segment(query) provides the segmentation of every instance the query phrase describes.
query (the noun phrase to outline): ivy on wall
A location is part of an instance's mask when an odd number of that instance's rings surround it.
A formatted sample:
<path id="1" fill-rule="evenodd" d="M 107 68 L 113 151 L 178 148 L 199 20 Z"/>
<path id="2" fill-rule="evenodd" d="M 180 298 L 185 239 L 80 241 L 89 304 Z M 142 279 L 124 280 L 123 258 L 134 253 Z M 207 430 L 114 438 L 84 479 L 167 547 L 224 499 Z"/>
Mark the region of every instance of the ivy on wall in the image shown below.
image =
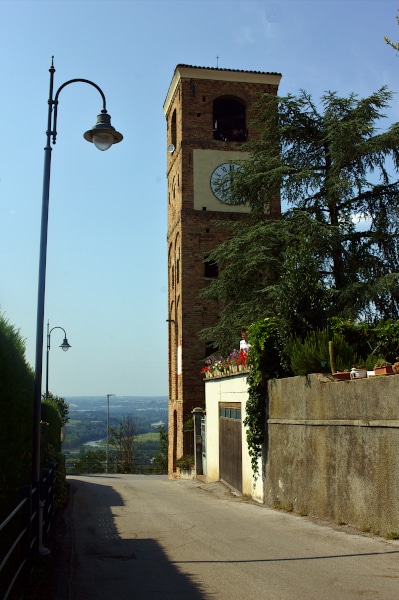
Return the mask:
<path id="1" fill-rule="evenodd" d="M 399 354 L 399 320 L 385 319 L 376 323 L 356 322 L 335 317 L 329 320 L 327 329 L 321 331 L 309 330 L 305 338 L 292 338 L 284 342 L 284 321 L 276 317 L 269 317 L 255 322 L 248 329 L 248 338 L 251 345 L 248 353 L 247 364 L 250 368 L 247 379 L 248 387 L 248 398 L 246 406 L 246 416 L 244 423 L 247 429 L 246 437 L 255 482 L 259 475 L 259 458 L 261 457 L 267 429 L 266 425 L 268 404 L 267 381 L 271 379 L 297 375 L 306 375 L 313 372 L 319 372 L 321 368 L 329 369 L 328 356 L 328 340 L 334 340 L 341 363 L 346 361 L 349 370 L 357 362 L 362 362 L 372 369 L 379 356 L 393 364 Z M 325 349 L 324 354 L 320 349 L 322 345 Z"/>
<path id="2" fill-rule="evenodd" d="M 246 417 L 243 424 L 247 427 L 246 437 L 255 482 L 259 475 L 259 459 L 262 453 L 262 447 L 265 439 L 267 412 L 267 381 L 272 378 L 281 377 L 283 373 L 279 351 L 278 318 L 270 317 L 256 322 L 248 328 L 248 338 L 251 345 L 248 354 L 248 365 L 250 369 L 247 380 L 248 386 L 248 399 L 246 405 Z"/>

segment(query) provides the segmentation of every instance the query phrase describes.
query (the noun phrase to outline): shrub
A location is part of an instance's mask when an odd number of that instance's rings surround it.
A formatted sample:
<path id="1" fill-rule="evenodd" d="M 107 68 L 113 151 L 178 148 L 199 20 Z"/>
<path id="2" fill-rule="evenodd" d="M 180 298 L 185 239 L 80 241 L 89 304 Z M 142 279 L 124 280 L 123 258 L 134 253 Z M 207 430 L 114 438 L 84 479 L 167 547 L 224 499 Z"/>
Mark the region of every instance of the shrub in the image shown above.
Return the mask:
<path id="1" fill-rule="evenodd" d="M 4 316 L 0 314 L 0 455 L 2 459 L 0 463 L 0 521 L 20 499 L 20 491 L 23 485 L 31 481 L 32 442 L 33 436 L 33 387 L 34 377 L 33 372 L 25 357 L 25 343 L 18 330 L 7 321 Z"/>
<path id="2" fill-rule="evenodd" d="M 62 425 L 61 416 L 57 404 L 54 400 L 49 398 L 45 400 L 41 403 L 42 437 L 41 444 L 43 456 L 42 468 L 48 463 L 46 452 L 49 447 L 53 448 L 57 451 L 61 451 L 61 429 Z"/>
<path id="3" fill-rule="evenodd" d="M 185 470 L 189 470 L 195 464 L 195 460 L 193 455 L 184 455 L 176 461 L 176 465 L 181 469 Z"/>
<path id="4" fill-rule="evenodd" d="M 306 375 L 310 373 L 325 372 L 331 372 L 329 352 L 329 340 L 333 342 L 336 369 L 339 371 L 348 370 L 355 364 L 361 362 L 356 354 L 356 350 L 346 341 L 342 335 L 336 334 L 331 335 L 327 329 L 310 331 L 308 336 L 303 340 L 295 337 L 291 338 L 286 350 L 290 357 L 292 372 L 296 375 Z"/>

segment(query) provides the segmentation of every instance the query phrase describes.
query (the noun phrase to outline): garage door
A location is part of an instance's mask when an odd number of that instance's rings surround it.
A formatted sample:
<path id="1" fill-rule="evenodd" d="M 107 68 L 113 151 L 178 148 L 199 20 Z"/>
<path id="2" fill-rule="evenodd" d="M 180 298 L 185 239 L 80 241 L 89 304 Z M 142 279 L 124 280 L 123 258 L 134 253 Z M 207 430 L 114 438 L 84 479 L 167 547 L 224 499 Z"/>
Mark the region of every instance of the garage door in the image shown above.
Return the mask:
<path id="1" fill-rule="evenodd" d="M 220 478 L 237 490 L 242 493 L 242 437 L 241 414 L 241 403 L 220 403 L 219 414 L 219 456 Z"/>

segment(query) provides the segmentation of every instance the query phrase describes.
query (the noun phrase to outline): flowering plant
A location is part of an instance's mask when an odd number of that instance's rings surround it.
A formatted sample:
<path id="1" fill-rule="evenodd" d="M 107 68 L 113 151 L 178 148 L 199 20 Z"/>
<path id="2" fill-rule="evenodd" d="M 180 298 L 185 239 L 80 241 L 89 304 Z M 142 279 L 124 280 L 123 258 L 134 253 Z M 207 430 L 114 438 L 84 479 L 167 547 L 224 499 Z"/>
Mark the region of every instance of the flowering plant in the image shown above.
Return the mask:
<path id="1" fill-rule="evenodd" d="M 200 370 L 201 374 L 205 374 L 207 372 L 214 374 L 218 374 L 227 373 L 232 371 L 232 367 L 236 366 L 240 366 L 247 367 L 247 350 L 240 350 L 234 349 L 226 359 L 220 355 L 214 354 L 208 357 L 205 361 L 205 366 Z"/>
<path id="2" fill-rule="evenodd" d="M 239 365 L 247 366 L 248 351 L 243 349 L 241 350 L 240 350 L 236 358 L 236 364 Z"/>
<path id="3" fill-rule="evenodd" d="M 218 355 L 214 354 L 206 358 L 205 362 L 205 366 L 201 369 L 201 374 L 208 372 L 214 373 L 216 371 L 222 371 L 224 367 L 223 367 L 225 360 L 221 355 Z"/>

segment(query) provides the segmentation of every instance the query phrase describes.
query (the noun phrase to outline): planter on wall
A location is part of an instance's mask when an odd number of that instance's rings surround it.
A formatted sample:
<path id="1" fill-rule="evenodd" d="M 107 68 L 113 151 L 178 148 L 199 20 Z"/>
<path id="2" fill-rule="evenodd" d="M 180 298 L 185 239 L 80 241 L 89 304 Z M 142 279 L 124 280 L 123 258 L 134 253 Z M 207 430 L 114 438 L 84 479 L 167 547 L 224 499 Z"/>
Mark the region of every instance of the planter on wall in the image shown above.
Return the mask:
<path id="1" fill-rule="evenodd" d="M 357 368 L 352 368 L 351 373 L 350 372 L 351 379 L 358 379 L 367 378 L 367 370 L 365 369 Z"/>
<path id="2" fill-rule="evenodd" d="M 180 473 L 179 474 L 181 479 L 195 479 L 196 477 L 196 473 L 195 466 L 190 467 L 192 468 L 181 468 L 179 469 Z"/>
<path id="3" fill-rule="evenodd" d="M 385 365 L 387 366 L 376 367 L 374 368 L 374 372 L 376 376 L 383 375 L 392 375 L 394 374 L 393 367 L 392 365 Z"/>
<path id="4" fill-rule="evenodd" d="M 345 371 L 343 372 L 339 372 L 333 373 L 333 376 L 335 380 L 339 381 L 343 381 L 350 380 L 350 375 L 351 375 L 349 371 Z"/>

